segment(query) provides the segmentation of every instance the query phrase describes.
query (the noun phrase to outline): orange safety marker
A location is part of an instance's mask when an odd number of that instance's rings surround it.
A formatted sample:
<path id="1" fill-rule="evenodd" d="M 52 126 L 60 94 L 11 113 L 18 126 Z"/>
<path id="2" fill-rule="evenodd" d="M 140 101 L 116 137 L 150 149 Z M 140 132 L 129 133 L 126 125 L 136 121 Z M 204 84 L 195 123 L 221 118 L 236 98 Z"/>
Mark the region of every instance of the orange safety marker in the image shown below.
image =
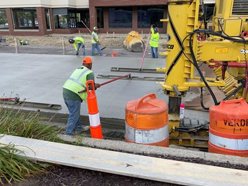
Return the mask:
<path id="1" fill-rule="evenodd" d="M 92 138 L 103 139 L 101 123 L 100 124 L 100 119 L 98 107 L 97 100 L 96 96 L 95 91 L 94 81 L 93 80 L 89 80 L 86 82 L 87 92 L 87 102 L 88 110 L 90 125 L 90 130 L 91 136 Z M 90 87 L 91 89 L 88 88 Z"/>
<path id="2" fill-rule="evenodd" d="M 113 57 L 117 57 L 118 56 L 118 52 L 116 51 L 112 51 L 111 56 Z"/>
<path id="3" fill-rule="evenodd" d="M 233 155 L 245 157 L 248 157 L 248 113 L 247 115 L 248 106 L 247 102 L 242 98 L 236 99 L 231 100 L 223 101 L 217 106 L 211 106 L 209 114 L 210 121 L 209 130 L 209 134 L 208 151 L 210 152 L 222 154 Z"/>
<path id="4" fill-rule="evenodd" d="M 163 100 L 157 99 L 156 95 L 152 93 L 145 96 L 137 100 L 133 100 L 128 102 L 125 109 L 126 111 L 125 119 L 126 123 L 125 128 L 125 140 L 128 142 L 165 147 L 169 147 L 168 114 L 168 106 Z"/>

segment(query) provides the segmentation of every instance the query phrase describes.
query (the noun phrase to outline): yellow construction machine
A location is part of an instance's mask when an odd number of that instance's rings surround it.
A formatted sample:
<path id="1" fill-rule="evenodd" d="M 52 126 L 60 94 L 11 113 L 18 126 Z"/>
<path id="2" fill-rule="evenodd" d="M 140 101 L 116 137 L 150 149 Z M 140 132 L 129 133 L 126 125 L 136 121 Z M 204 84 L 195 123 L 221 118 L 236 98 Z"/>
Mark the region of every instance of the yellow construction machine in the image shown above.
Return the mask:
<path id="1" fill-rule="evenodd" d="M 191 87 L 195 87 L 203 89 L 207 89 L 216 105 L 222 100 L 217 100 L 211 87 L 218 87 L 223 91 L 226 97 L 223 99 L 230 99 L 238 97 L 242 97 L 248 100 L 247 89 L 248 91 L 248 65 L 247 61 L 248 55 L 248 4 L 247 0 L 196 0 L 168 0 L 168 18 L 161 21 L 168 21 L 167 32 L 170 39 L 167 44 L 167 49 L 165 53 L 166 57 L 166 67 L 164 70 L 166 74 L 165 82 L 162 85 L 164 91 L 169 97 L 169 112 L 171 119 L 170 125 L 172 137 L 179 139 L 179 144 L 184 142 L 185 138 L 189 146 L 195 146 L 194 139 L 192 142 L 192 136 L 183 135 L 174 129 L 180 128 L 180 124 L 176 118 L 179 114 L 179 107 L 181 103 L 181 99 Z M 208 65 L 215 72 L 215 77 L 206 77 L 199 67 L 203 64 Z"/>

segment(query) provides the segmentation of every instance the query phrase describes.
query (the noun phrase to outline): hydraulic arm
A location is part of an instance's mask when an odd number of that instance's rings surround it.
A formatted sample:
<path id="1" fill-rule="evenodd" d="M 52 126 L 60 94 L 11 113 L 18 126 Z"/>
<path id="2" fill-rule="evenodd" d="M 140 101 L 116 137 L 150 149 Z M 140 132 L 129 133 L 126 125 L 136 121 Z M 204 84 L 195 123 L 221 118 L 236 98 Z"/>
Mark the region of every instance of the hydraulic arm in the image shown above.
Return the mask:
<path id="1" fill-rule="evenodd" d="M 206 87 L 212 97 L 215 104 L 219 104 L 211 88 L 212 86 L 221 87 L 223 91 L 227 86 L 229 91 L 224 91 L 228 98 L 232 98 L 232 92 L 234 96 L 247 98 L 248 80 L 247 56 L 248 50 L 247 46 L 248 26 L 248 20 L 247 3 L 243 0 L 216 0 L 214 4 L 205 4 L 205 1 L 195 0 L 170 0 L 168 6 L 168 21 L 167 33 L 170 37 L 167 47 L 166 70 L 166 77 L 165 82 L 161 84 L 165 92 L 169 97 L 169 113 L 179 113 L 179 106 L 181 102 L 181 97 L 192 87 Z M 216 77 L 205 77 L 198 65 L 205 63 L 216 73 Z"/>

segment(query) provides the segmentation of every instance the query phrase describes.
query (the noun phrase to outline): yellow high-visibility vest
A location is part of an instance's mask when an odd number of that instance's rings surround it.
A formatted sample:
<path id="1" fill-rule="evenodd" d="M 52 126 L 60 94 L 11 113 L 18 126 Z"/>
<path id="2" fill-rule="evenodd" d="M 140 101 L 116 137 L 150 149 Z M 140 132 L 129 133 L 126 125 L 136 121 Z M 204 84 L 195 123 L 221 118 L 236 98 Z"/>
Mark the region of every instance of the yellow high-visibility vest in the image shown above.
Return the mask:
<path id="1" fill-rule="evenodd" d="M 159 45 L 159 40 L 160 36 L 158 32 L 156 33 L 154 33 L 154 29 L 152 28 L 151 27 L 151 31 L 150 46 L 153 47 L 158 47 Z"/>
<path id="2" fill-rule="evenodd" d="M 86 67 L 83 67 L 81 68 L 74 70 L 74 71 L 66 82 L 64 83 L 63 88 L 67 89 L 77 94 L 81 99 L 85 101 L 87 97 L 87 93 L 86 92 L 80 93 L 77 92 L 84 90 L 86 87 L 87 75 L 93 72 Z"/>

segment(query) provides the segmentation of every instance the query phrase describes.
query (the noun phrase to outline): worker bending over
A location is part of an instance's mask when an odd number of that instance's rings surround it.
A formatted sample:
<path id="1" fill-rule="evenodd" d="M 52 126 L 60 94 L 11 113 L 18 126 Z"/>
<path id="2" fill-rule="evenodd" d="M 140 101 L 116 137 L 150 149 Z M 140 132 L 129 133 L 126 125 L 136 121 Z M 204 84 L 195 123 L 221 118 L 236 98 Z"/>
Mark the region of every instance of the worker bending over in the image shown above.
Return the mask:
<path id="1" fill-rule="evenodd" d="M 68 135 L 79 134 L 89 129 L 89 126 L 83 127 L 82 122 L 80 118 L 80 112 L 81 102 L 85 101 L 87 97 L 86 86 L 86 81 L 89 80 L 93 80 L 94 82 L 94 74 L 92 70 L 92 58 L 88 56 L 87 56 L 83 58 L 82 62 L 82 66 L 76 69 L 70 76 L 68 80 L 64 83 L 63 88 L 63 95 L 64 101 L 68 109 L 69 113 L 66 130 L 66 134 Z M 100 86 L 99 84 L 95 84 L 95 89 L 99 88 Z M 84 91 L 81 90 L 86 90 Z"/>
<path id="2" fill-rule="evenodd" d="M 92 34 L 92 56 L 96 55 L 95 54 L 95 50 L 97 50 L 98 54 L 101 55 L 102 55 L 102 52 L 100 48 L 100 43 L 98 35 L 97 31 L 98 33 L 98 28 L 96 27 L 94 27 L 91 36 Z"/>
<path id="3" fill-rule="evenodd" d="M 151 50 L 152 58 L 158 58 L 158 52 L 159 40 L 160 36 L 158 30 L 158 28 L 153 25 L 151 27 L 151 33 L 150 42 Z"/>
<path id="4" fill-rule="evenodd" d="M 69 43 L 73 44 L 74 48 L 76 52 L 76 55 L 79 55 L 80 46 L 82 49 L 84 57 L 86 53 L 85 52 L 85 42 L 83 38 L 83 37 L 78 36 L 76 37 L 72 38 L 74 39 L 69 39 Z"/>

